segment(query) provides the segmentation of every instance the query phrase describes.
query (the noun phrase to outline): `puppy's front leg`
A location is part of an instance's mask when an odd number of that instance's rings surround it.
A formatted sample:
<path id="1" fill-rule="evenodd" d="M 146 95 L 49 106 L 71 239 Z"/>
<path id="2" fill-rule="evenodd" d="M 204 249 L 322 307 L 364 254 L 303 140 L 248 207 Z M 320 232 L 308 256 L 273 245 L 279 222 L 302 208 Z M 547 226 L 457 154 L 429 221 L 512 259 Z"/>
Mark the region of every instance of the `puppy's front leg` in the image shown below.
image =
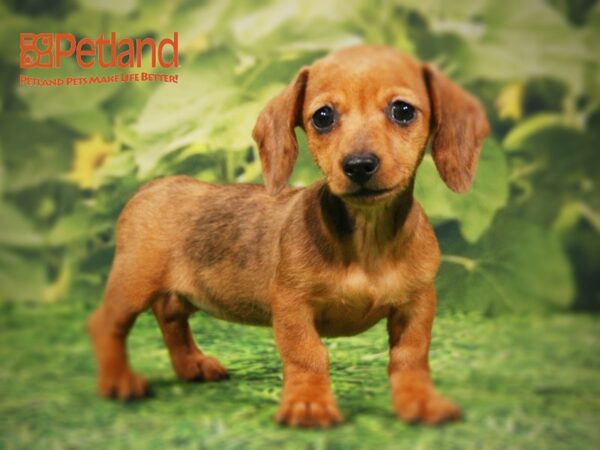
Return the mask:
<path id="1" fill-rule="evenodd" d="M 409 422 L 422 422 L 430 424 L 437 424 L 461 418 L 461 410 L 445 398 L 435 390 L 429 372 L 428 355 L 431 337 L 431 332 L 435 311 L 436 296 L 434 285 L 424 289 L 411 303 L 402 306 L 392 312 L 388 319 L 388 328 L 390 347 L 390 359 L 388 368 L 392 391 L 392 398 L 395 410 L 400 418 Z"/>
<path id="2" fill-rule="evenodd" d="M 330 387 L 328 353 L 320 338 L 315 326 L 313 310 L 305 299 L 278 291 L 273 303 L 273 325 L 276 343 L 283 361 L 284 381 L 282 400 L 276 419 L 279 423 L 292 426 L 315 426 L 328 427 L 343 421 Z"/>

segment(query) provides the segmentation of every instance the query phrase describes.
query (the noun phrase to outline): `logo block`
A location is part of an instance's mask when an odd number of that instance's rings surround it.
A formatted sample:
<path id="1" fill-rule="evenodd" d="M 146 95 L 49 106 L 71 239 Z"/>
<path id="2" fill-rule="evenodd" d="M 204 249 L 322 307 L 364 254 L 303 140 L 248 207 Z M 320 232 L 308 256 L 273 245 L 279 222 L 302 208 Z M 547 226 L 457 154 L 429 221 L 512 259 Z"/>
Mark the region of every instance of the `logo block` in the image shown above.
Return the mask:
<path id="1" fill-rule="evenodd" d="M 53 68 L 53 33 L 20 33 L 20 57 L 19 59 L 21 68 Z"/>

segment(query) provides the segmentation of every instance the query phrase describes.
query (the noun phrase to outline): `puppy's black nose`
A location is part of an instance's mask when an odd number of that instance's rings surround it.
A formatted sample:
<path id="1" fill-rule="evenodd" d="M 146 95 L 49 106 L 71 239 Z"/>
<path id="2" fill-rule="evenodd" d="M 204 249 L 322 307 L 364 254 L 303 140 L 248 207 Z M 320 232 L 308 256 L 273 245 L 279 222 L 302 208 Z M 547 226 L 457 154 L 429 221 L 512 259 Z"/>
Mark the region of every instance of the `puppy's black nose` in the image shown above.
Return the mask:
<path id="1" fill-rule="evenodd" d="M 377 156 L 371 153 L 355 155 L 348 155 L 343 162 L 343 170 L 347 177 L 354 182 L 361 185 L 366 183 L 377 171 L 379 167 L 379 160 Z"/>

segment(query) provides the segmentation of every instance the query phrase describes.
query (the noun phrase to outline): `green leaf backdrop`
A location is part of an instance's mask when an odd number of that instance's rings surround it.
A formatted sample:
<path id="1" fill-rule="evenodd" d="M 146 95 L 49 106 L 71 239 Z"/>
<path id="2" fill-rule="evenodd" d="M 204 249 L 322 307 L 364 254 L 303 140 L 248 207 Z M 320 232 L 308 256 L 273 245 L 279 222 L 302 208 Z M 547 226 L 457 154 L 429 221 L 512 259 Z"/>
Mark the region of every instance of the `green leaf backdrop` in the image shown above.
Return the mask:
<path id="1" fill-rule="evenodd" d="M 434 63 L 481 99 L 493 124 L 493 133 L 485 145 L 473 191 L 461 197 L 449 191 L 440 180 L 428 155 L 418 174 L 416 194 L 436 226 L 444 255 L 438 283 L 441 310 L 473 310 L 492 315 L 511 312 L 600 308 L 600 296 L 596 277 L 600 267 L 600 198 L 598 194 L 600 122 L 599 59 L 600 8 L 594 1 L 556 0 L 366 1 L 255 1 L 62 0 L 57 2 L 6 0 L 0 9 L 0 302 L 98 302 L 109 269 L 114 242 L 113 227 L 122 206 L 139 186 L 158 175 L 185 174 L 210 182 L 261 182 L 259 159 L 249 133 L 260 110 L 302 66 L 336 48 L 363 42 L 390 45 Z M 179 31 L 180 63 L 178 84 L 143 83 L 44 88 L 18 85 L 18 32 L 71 32 L 92 37 L 113 31 L 132 37 L 167 37 Z M 321 177 L 306 149 L 303 133 L 298 131 L 301 153 L 291 183 L 304 186 Z M 92 75 L 69 63 L 53 74 L 26 71 L 33 76 Z"/>

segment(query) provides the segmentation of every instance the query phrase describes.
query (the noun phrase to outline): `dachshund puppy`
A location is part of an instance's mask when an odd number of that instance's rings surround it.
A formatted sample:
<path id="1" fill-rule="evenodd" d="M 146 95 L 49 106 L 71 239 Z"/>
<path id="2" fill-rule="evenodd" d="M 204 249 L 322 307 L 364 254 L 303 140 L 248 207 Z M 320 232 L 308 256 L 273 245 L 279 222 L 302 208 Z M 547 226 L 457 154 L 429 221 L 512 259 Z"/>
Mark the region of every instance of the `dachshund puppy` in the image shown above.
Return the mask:
<path id="1" fill-rule="evenodd" d="M 204 354 L 195 344 L 187 319 L 198 309 L 226 321 L 272 326 L 284 369 L 283 395 L 276 421 L 292 426 L 328 427 L 342 421 L 330 384 L 327 351 L 320 337 L 356 335 L 386 318 L 390 348 L 389 371 L 393 405 L 398 416 L 405 421 L 435 424 L 460 418 L 461 410 L 435 390 L 429 373 L 428 354 L 436 300 L 434 281 L 441 257 L 433 229 L 420 205 L 413 198 L 415 175 L 428 141 L 441 178 L 453 191 L 465 192 L 472 184 L 482 143 L 490 128 L 480 102 L 436 70 L 392 49 L 378 46 L 356 46 L 336 52 L 300 70 L 293 82 L 268 104 L 258 118 L 253 134 L 259 149 L 265 185 L 210 185 L 188 177 L 167 177 L 145 185 L 126 205 L 117 224 L 115 257 L 103 301 L 87 322 L 98 363 L 100 395 L 124 400 L 143 397 L 149 392 L 147 382 L 129 368 L 125 340 L 139 313 L 151 308 L 161 329 L 176 374 L 184 380 L 216 381 L 228 378 L 228 371 L 213 357 Z M 298 153 L 294 128 L 300 126 L 307 132 L 309 149 L 326 179 L 301 190 L 285 187 Z"/>

